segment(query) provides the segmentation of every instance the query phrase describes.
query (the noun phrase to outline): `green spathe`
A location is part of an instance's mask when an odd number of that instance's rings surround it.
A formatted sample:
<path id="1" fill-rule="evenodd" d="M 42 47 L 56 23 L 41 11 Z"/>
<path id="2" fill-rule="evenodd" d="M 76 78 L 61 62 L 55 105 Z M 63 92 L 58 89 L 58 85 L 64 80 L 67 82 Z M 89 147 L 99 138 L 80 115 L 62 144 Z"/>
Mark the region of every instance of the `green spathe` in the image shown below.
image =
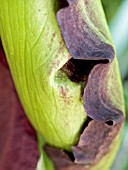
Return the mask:
<path id="1" fill-rule="evenodd" d="M 80 102 L 80 92 L 81 88 L 80 84 L 76 84 L 72 82 L 67 78 L 65 74 L 58 71 L 68 60 L 70 56 L 66 48 L 61 36 L 60 30 L 56 20 L 57 0 L 44 1 L 46 0 L 28 0 L 22 1 L 16 0 L 12 1 L 8 0 L 4 1 L 2 0 L 0 1 L 1 21 L 1 30 L 0 30 L 2 41 L 6 55 L 16 88 L 21 101 L 27 115 L 34 127 L 40 134 L 44 136 L 45 140 L 51 145 L 66 149 L 70 149 L 70 146 L 74 145 L 77 141 L 79 137 L 79 132 L 82 125 L 85 120 L 85 115 L 83 105 L 81 100 Z M 63 93 L 65 93 L 65 97 L 63 100 Z"/>

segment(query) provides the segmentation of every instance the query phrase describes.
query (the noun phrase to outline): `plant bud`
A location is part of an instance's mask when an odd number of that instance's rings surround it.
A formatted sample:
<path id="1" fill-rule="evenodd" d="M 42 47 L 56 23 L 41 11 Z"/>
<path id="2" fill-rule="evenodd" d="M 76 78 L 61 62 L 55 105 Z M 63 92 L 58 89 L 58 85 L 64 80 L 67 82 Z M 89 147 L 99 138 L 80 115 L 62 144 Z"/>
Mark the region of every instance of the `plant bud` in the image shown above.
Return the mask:
<path id="1" fill-rule="evenodd" d="M 0 20 L 1 22 L 0 31 L 2 42 L 15 85 L 20 99 L 28 118 L 35 129 L 45 140 L 47 144 L 45 148 L 46 151 L 53 161 L 57 170 L 69 170 L 74 169 L 85 170 L 89 168 L 97 170 L 102 169 L 107 170 L 112 162 L 118 148 L 120 140 L 121 129 L 124 117 L 124 101 L 118 65 L 112 41 L 102 8 L 100 0 L 68 0 L 69 5 L 64 8 L 60 5 L 62 1 L 56 0 L 26 0 L 22 1 L 14 0 L 0 0 L 0 9 L 1 13 Z M 66 152 L 72 152 L 73 161 L 67 156 Z M 59 149 L 67 150 L 65 152 Z M 106 167 L 103 165 L 106 161 Z M 90 121 L 88 124 L 88 118 Z"/>

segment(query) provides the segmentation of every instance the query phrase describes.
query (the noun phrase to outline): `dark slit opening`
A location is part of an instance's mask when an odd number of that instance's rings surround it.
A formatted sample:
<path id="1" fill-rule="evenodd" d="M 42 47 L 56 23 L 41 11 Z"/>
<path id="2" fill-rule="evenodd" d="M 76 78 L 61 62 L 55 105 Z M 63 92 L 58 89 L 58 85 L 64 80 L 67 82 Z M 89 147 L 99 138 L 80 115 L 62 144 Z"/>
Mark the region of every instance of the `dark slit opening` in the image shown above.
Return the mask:
<path id="1" fill-rule="evenodd" d="M 69 157 L 72 162 L 76 161 L 75 160 L 75 158 L 72 152 L 64 151 L 67 156 Z"/>
<path id="2" fill-rule="evenodd" d="M 61 9 L 69 6 L 68 2 L 66 1 L 68 0 L 63 0 L 59 1 L 59 8 Z"/>
<path id="3" fill-rule="evenodd" d="M 84 60 L 74 59 L 72 58 L 59 70 L 63 71 L 72 82 L 79 83 L 81 84 L 81 97 L 83 94 L 83 92 L 86 85 L 89 74 L 94 66 L 97 64 L 102 63 L 102 64 L 106 64 L 110 61 L 106 60 Z"/>
<path id="4" fill-rule="evenodd" d="M 80 136 L 88 125 L 90 121 L 91 122 L 93 119 L 89 117 L 87 117 L 87 118 L 83 125 L 81 129 L 80 134 Z M 69 157 L 72 162 L 76 161 L 75 160 L 75 158 L 72 152 L 64 151 L 67 156 Z"/>
<path id="5" fill-rule="evenodd" d="M 104 122 L 108 125 L 111 126 L 114 124 L 113 121 L 109 120 L 111 121 Z"/>

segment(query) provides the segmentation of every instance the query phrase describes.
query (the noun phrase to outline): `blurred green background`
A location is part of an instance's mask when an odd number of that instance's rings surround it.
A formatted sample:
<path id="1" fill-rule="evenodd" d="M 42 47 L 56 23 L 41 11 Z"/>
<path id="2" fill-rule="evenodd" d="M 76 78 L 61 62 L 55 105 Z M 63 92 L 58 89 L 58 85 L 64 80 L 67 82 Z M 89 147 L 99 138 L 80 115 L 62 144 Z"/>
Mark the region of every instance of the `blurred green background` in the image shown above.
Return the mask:
<path id="1" fill-rule="evenodd" d="M 103 7 L 105 12 L 106 16 L 110 29 L 113 39 L 115 46 L 116 53 L 118 58 L 119 64 L 122 80 L 124 91 L 126 114 L 126 118 L 124 128 L 123 130 L 122 141 L 120 149 L 113 165 L 111 168 L 111 170 L 128 170 L 128 0 L 102 0 Z"/>

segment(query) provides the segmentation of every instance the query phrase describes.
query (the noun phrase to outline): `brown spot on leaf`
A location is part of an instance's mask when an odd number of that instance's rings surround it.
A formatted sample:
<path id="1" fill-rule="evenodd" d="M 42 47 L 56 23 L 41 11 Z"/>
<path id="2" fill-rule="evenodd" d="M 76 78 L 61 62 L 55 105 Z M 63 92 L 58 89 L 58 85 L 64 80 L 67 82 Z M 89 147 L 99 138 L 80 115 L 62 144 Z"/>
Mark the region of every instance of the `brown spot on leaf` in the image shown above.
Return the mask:
<path id="1" fill-rule="evenodd" d="M 67 95 L 68 90 L 62 86 L 61 85 L 60 91 L 63 97 L 66 97 Z"/>
<path id="2" fill-rule="evenodd" d="M 52 35 L 51 41 L 53 42 L 54 39 L 56 35 L 56 33 L 55 31 Z"/>
<path id="3" fill-rule="evenodd" d="M 63 103 L 64 101 L 66 105 L 70 105 L 72 101 L 72 97 L 70 96 L 68 87 L 61 86 L 59 87 L 60 91 L 60 95 L 63 101 Z"/>

